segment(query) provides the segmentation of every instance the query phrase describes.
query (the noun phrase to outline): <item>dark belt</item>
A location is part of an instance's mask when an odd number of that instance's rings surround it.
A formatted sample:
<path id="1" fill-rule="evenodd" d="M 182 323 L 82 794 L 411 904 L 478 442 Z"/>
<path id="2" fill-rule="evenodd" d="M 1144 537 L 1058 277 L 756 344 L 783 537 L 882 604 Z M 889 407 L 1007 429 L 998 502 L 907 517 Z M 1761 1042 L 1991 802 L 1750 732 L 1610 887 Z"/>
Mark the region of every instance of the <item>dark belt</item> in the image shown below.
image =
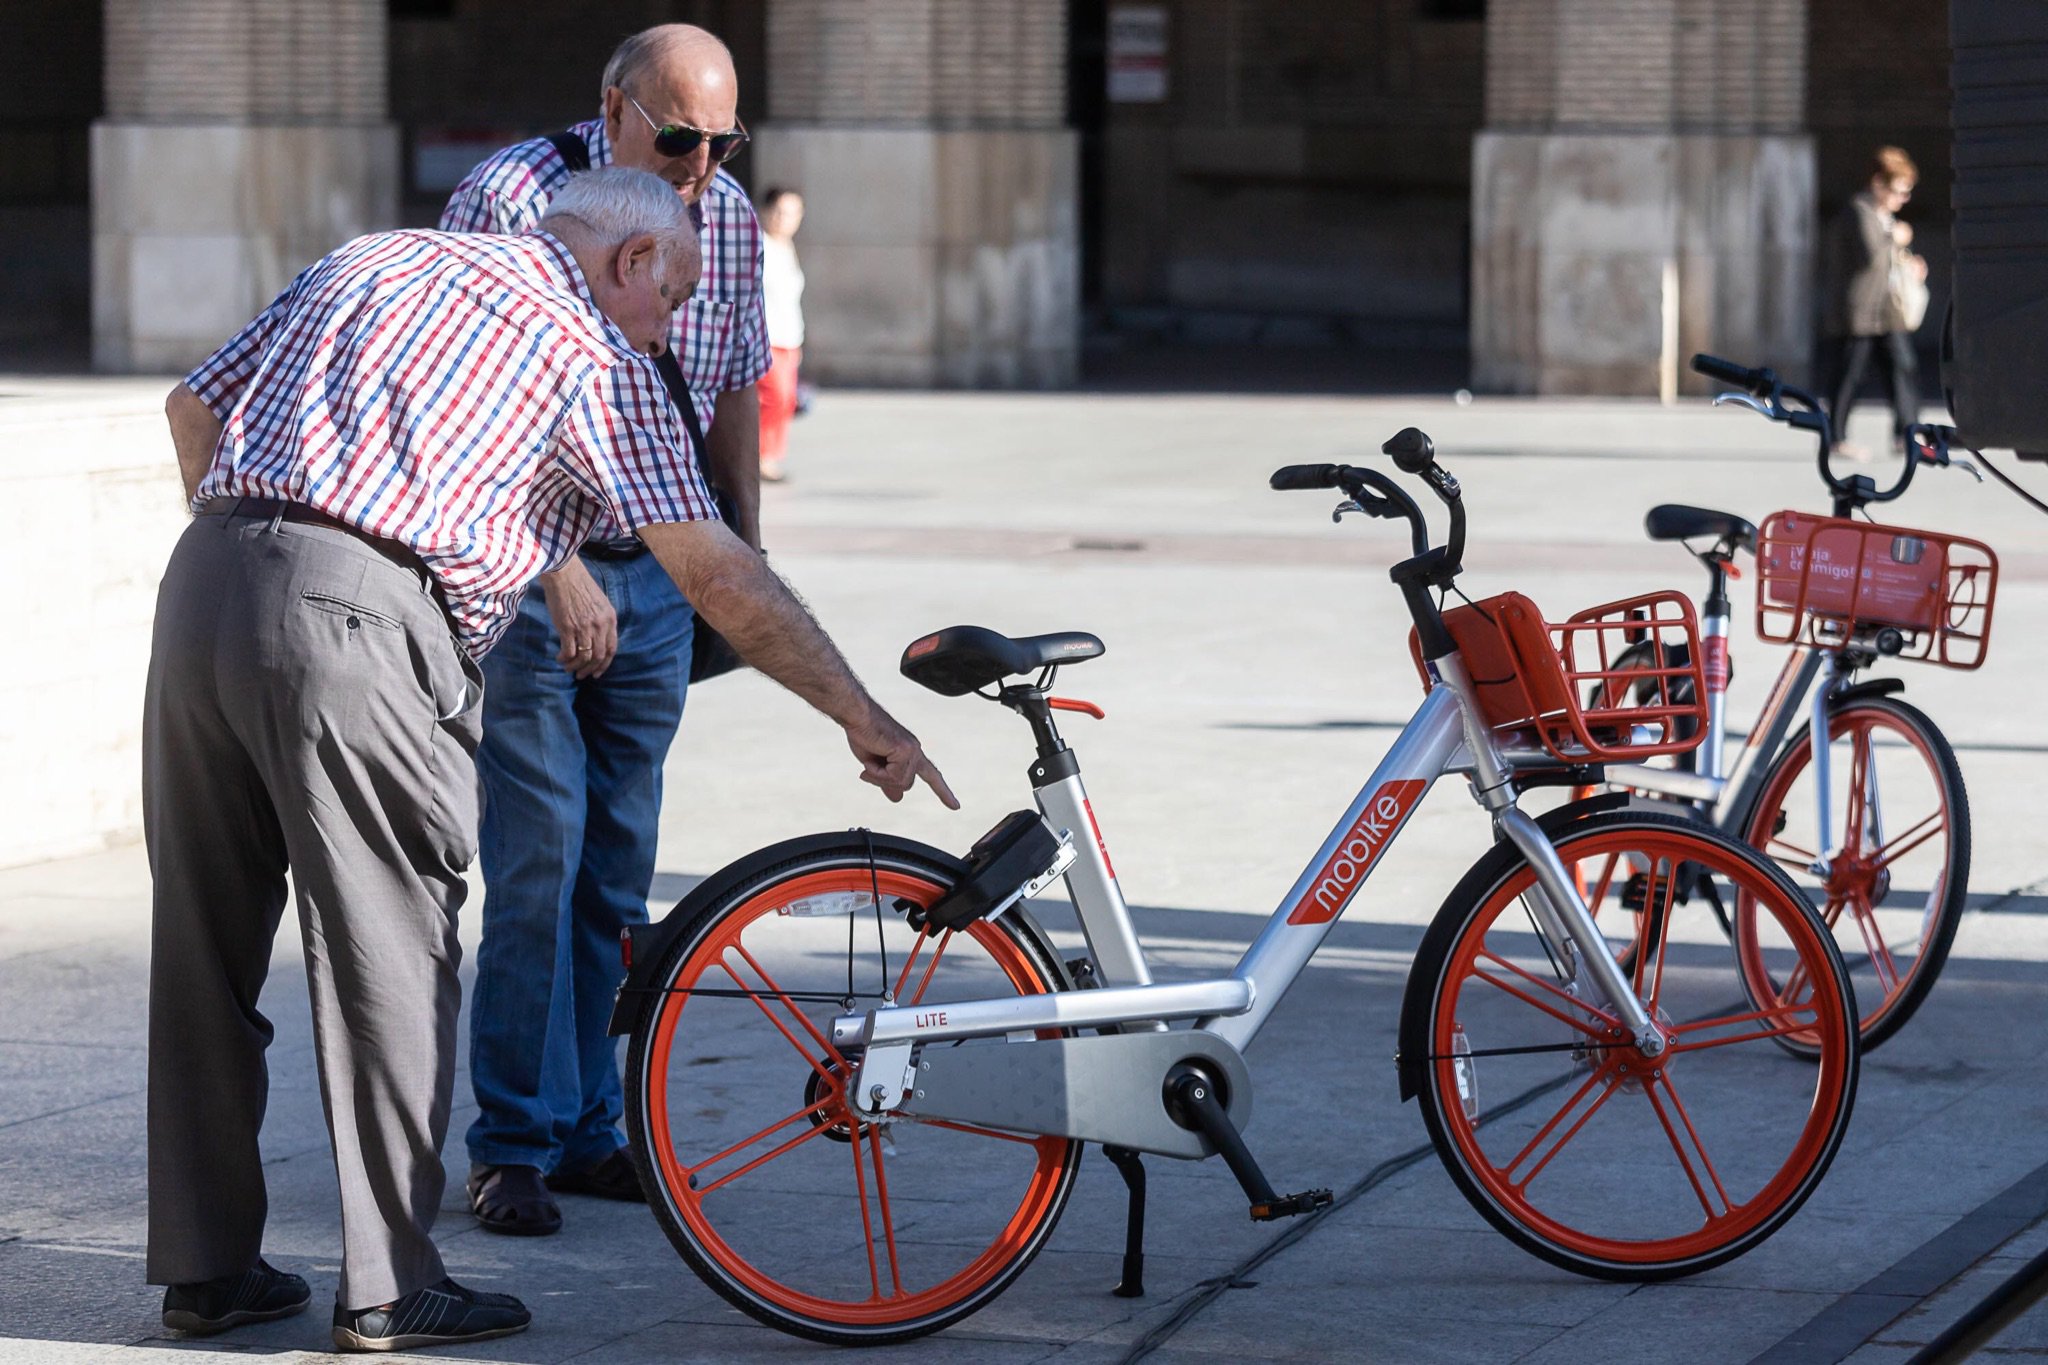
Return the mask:
<path id="1" fill-rule="evenodd" d="M 246 497 L 228 495 L 212 497 L 199 508 L 199 515 L 243 516 L 320 526 L 345 533 L 393 563 L 420 576 L 444 615 L 452 619 L 440 583 L 417 553 L 395 540 L 373 535 L 354 525 L 303 503 L 267 497 Z"/>
<path id="2" fill-rule="evenodd" d="M 635 559 L 648 552 L 646 545 L 635 537 L 618 540 L 591 540 L 580 546 L 579 553 L 591 559 L 609 562 L 627 561 Z"/>

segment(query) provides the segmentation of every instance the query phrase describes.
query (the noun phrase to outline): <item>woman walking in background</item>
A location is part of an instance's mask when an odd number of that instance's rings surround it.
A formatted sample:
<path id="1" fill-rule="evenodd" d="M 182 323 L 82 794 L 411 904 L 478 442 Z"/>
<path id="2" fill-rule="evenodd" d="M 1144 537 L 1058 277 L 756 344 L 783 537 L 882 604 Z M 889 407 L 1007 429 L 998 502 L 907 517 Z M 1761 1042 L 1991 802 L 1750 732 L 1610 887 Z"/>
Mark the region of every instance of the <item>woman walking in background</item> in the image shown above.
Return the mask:
<path id="1" fill-rule="evenodd" d="M 804 326 L 801 302 L 805 279 L 793 242 L 805 212 L 802 196 L 791 188 L 773 187 L 766 190 L 760 199 L 760 218 L 764 234 L 764 308 L 773 365 L 758 383 L 761 405 L 760 432 L 761 478 L 765 483 L 785 480 L 784 462 L 789 425 L 797 407 L 799 373 Z"/>
<path id="2" fill-rule="evenodd" d="M 1893 442 L 1902 447 L 1907 426 L 1918 421 L 1917 362 L 1911 336 L 1923 318 L 1927 303 L 1926 260 L 1908 250 L 1912 230 L 1897 218 L 1917 184 L 1917 167 L 1903 150 L 1888 145 L 1875 152 L 1868 184 L 1855 195 L 1833 223 L 1826 245 L 1824 334 L 1827 338 L 1829 415 L 1838 452 L 1861 459 L 1866 452 L 1843 441 L 1860 380 L 1873 355 L 1888 373 L 1893 409 Z"/>

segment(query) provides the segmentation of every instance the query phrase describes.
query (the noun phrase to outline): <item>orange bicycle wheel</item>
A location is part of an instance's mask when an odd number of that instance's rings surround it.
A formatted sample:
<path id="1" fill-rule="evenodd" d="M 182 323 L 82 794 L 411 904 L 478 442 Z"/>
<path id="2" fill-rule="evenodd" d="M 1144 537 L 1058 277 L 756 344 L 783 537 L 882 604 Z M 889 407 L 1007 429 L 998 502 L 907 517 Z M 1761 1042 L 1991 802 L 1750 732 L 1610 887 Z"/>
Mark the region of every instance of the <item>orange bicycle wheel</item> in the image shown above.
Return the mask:
<path id="1" fill-rule="evenodd" d="M 1059 970 L 1042 935 L 1018 909 L 954 932 L 913 930 L 905 911 L 934 903 L 953 879 L 944 855 L 912 856 L 898 842 L 873 851 L 856 835 L 841 846 L 772 865 L 702 910 L 676 939 L 657 978 L 662 996 L 645 1011 L 629 1051 L 628 1123 L 643 1170 L 652 1174 L 651 1202 L 673 1244 L 710 1287 L 759 1320 L 796 1335 L 843 1344 L 883 1344 L 935 1331 L 977 1310 L 1006 1288 L 1045 1243 L 1065 1206 L 1079 1162 L 1080 1142 L 931 1120 L 862 1118 L 847 1101 L 861 1055 L 830 1043 L 830 1022 L 851 995 L 859 1008 L 873 1008 L 885 993 L 904 1005 L 931 1005 L 1059 989 Z M 999 1037 L 942 1046 L 1001 1048 Z"/>
<path id="2" fill-rule="evenodd" d="M 1653 1058 L 1637 1047 L 1570 945 L 1546 941 L 1521 899 L 1538 893 L 1532 868 L 1505 843 L 1481 860 L 1447 901 L 1418 955 L 1416 970 L 1431 989 L 1421 1087 L 1425 1120 L 1447 1169 L 1474 1206 L 1500 1230 L 1538 1256 L 1582 1274 L 1614 1279 L 1658 1279 L 1691 1274 L 1741 1255 L 1776 1231 L 1816 1187 L 1838 1148 L 1853 1105 L 1858 1059 L 1853 1003 L 1833 941 L 1796 887 L 1748 847 L 1679 817 L 1630 809 L 1587 817 L 1554 836 L 1567 871 L 1599 892 L 1598 923 L 1610 941 L 1628 925 L 1643 938 L 1621 946 L 1631 988 L 1656 1019 L 1665 1049 Z M 1804 971 L 1817 987 L 1795 1004 L 1762 1008 L 1752 1001 L 1709 894 L 1726 887 L 1751 898 L 1771 968 Z M 1775 1038 L 1796 1030 L 1817 1040 L 1818 1067 L 1803 1066 L 1772 1045 Z M 1637 866 L 1641 908 L 1624 906 L 1619 881 L 1598 869 Z"/>
<path id="3" fill-rule="evenodd" d="M 1831 831 L 1819 833 L 1808 730 L 1803 728 L 1787 742 L 1767 774 L 1746 834 L 1749 842 L 1787 870 L 1818 908 L 1838 941 L 1861 1012 L 1861 1041 L 1866 1050 L 1876 1047 L 1902 1027 L 1923 1002 L 1943 967 L 1964 908 L 1970 860 L 1969 812 L 1961 774 L 1951 746 L 1921 711 L 1891 697 L 1863 697 L 1839 705 L 1829 714 Z M 1802 978 L 1775 978 L 1755 948 L 1755 910 L 1739 897 L 1734 912 L 1734 934 L 1750 988 L 1758 1000 L 1797 999 L 1805 988 Z M 1795 1051 L 1810 1052 L 1811 1040 L 1795 1033 L 1783 1041 Z M 1813 869 L 1824 854 L 1832 855 L 1825 875 Z"/>

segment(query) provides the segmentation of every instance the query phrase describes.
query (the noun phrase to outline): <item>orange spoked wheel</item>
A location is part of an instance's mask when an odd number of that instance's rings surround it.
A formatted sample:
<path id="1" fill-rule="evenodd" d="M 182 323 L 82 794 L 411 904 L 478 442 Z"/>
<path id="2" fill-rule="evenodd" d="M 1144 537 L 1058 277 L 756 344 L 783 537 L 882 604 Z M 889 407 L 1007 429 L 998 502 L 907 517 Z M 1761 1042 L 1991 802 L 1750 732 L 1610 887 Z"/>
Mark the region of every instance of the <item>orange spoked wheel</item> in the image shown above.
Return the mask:
<path id="1" fill-rule="evenodd" d="M 1472 1204 L 1511 1239 L 1542 1258 L 1583 1274 L 1612 1279 L 1663 1279 L 1697 1272 L 1741 1255 L 1778 1230 L 1815 1188 L 1839 1147 L 1853 1105 L 1858 1059 L 1853 1003 L 1833 940 L 1796 886 L 1746 846 L 1679 817 L 1632 809 L 1588 817 L 1553 837 L 1564 865 L 1598 902 L 1598 922 L 1663 1041 L 1654 1056 L 1639 1047 L 1571 944 L 1546 941 L 1522 899 L 1539 893 L 1532 868 L 1505 843 L 1480 861 L 1447 901 L 1418 954 L 1419 981 L 1431 983 L 1421 1087 L 1425 1118 L 1440 1156 Z M 1760 954 L 1776 973 L 1804 972 L 1814 986 L 1797 1002 L 1762 1007 L 1750 997 L 1709 889 L 1748 897 L 1755 909 Z M 1641 868 L 1641 908 L 1624 908 L 1620 879 L 1601 873 L 1608 866 Z M 1814 1039 L 1818 1067 L 1803 1066 L 1773 1044 L 1794 1031 Z M 1642 937 L 1618 944 L 1625 928 Z"/>
<path id="2" fill-rule="evenodd" d="M 1785 868 L 1815 904 L 1837 941 L 1855 989 L 1863 1047 L 1875 1048 L 1902 1027 L 1926 998 L 1948 954 L 1964 908 L 1970 855 L 1969 815 L 1962 777 L 1951 746 L 1923 713 L 1893 697 L 1864 697 L 1843 702 L 1829 716 L 1831 830 L 1820 831 L 1808 729 L 1790 738 L 1768 772 L 1747 829 L 1748 842 Z M 1798 1001 L 1807 990 L 1804 977 L 1774 975 L 1759 948 L 1755 909 L 1744 899 L 1736 900 L 1734 918 L 1735 939 L 1749 986 L 1759 1001 Z M 1798 1033 L 1781 1040 L 1794 1051 L 1811 1053 L 1813 1040 Z"/>
<path id="3" fill-rule="evenodd" d="M 653 1176 L 650 1201 L 675 1247 L 712 1288 L 757 1319 L 797 1335 L 843 1344 L 883 1344 L 935 1331 L 979 1309 L 1008 1286 L 1046 1242 L 1069 1197 L 1080 1154 L 1080 1142 L 907 1117 L 868 1121 L 848 1103 L 861 1055 L 832 1045 L 829 1024 L 851 992 L 858 1008 L 874 1008 L 886 993 L 903 1005 L 931 1005 L 1057 990 L 1060 972 L 1041 933 L 1018 909 L 954 932 L 913 929 L 904 908 L 930 906 L 952 881 L 941 854 L 928 863 L 893 847 L 870 851 L 857 836 L 846 846 L 769 868 L 703 909 L 677 938 L 660 968 L 660 991 L 633 1035 L 628 1068 L 628 1122 L 642 1169 Z M 1001 1037 L 939 1046 L 996 1049 L 1010 1044 Z"/>

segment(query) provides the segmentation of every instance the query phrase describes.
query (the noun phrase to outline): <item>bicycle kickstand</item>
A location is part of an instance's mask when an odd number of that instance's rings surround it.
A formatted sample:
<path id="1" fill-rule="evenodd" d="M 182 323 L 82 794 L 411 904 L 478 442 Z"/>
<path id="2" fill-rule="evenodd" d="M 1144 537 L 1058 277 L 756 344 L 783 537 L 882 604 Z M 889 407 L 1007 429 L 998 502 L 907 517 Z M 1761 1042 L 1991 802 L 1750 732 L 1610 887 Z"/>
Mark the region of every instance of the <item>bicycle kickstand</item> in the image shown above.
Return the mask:
<path id="1" fill-rule="evenodd" d="M 1134 1298 L 1143 1297 L 1144 1225 L 1146 1198 L 1146 1174 L 1138 1153 L 1130 1148 L 1105 1144 L 1102 1151 L 1116 1168 L 1126 1185 L 1129 1196 L 1126 1241 L 1120 1281 L 1112 1292 L 1117 1297 Z"/>
<path id="2" fill-rule="evenodd" d="M 1278 1196 L 1257 1164 L 1216 1093 L 1215 1081 L 1198 1067 L 1184 1063 L 1168 1075 L 1167 1090 L 1170 1111 L 1176 1122 L 1210 1139 L 1250 1200 L 1250 1217 L 1255 1221 L 1268 1221 L 1311 1213 L 1331 1205 L 1333 1194 L 1325 1188 Z"/>

